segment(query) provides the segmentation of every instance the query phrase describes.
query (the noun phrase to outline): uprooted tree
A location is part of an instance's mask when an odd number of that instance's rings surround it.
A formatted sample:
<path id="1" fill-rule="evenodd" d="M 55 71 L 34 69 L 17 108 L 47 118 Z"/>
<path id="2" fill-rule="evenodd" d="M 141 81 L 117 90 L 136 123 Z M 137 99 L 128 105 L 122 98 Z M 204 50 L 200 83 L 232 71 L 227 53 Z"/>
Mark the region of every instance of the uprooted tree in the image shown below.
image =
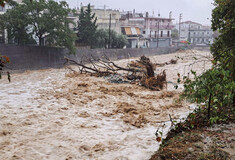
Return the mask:
<path id="1" fill-rule="evenodd" d="M 167 87 L 166 74 L 166 72 L 164 71 L 158 74 L 155 74 L 154 71 L 159 64 L 153 64 L 150 60 L 150 59 L 144 56 L 140 57 L 140 59 L 135 61 L 131 61 L 126 67 L 120 66 L 115 63 L 109 59 L 106 55 L 104 55 L 100 58 L 90 57 L 83 56 L 80 62 L 67 58 L 64 58 L 67 60 L 66 64 L 69 64 L 78 66 L 80 74 L 90 74 L 93 76 L 103 77 L 111 75 L 120 75 L 129 83 L 137 83 L 143 86 L 152 90 L 157 90 L 155 91 L 161 90 L 165 87 Z M 172 63 L 172 61 L 168 62 L 160 65 L 162 65 Z M 78 72 L 71 68 L 70 69 L 74 72 Z M 173 64 L 177 62 L 173 60 Z"/>

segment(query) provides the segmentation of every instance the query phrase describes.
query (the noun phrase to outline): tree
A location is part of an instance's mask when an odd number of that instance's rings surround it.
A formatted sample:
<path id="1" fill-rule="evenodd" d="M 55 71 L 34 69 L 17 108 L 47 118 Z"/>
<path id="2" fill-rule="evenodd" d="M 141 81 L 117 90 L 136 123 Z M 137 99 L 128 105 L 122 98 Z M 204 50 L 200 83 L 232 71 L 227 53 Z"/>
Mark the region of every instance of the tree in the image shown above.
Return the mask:
<path id="1" fill-rule="evenodd" d="M 79 16 L 78 27 L 78 34 L 77 32 L 78 39 L 78 43 L 81 43 L 85 45 L 90 45 L 92 47 L 94 45 L 95 39 L 95 35 L 97 27 L 96 23 L 97 19 L 97 17 L 95 17 L 95 13 L 92 14 L 90 4 L 88 4 L 87 8 L 84 12 L 84 10 L 85 9 L 81 8 Z"/>
<path id="2" fill-rule="evenodd" d="M 183 95 L 192 101 L 201 104 L 206 104 L 206 108 L 203 109 L 199 108 L 199 113 L 204 113 L 202 112 L 207 111 L 208 122 L 213 123 L 234 119 L 235 111 L 235 9 L 235 0 L 215 0 L 214 2 L 215 8 L 212 13 L 212 28 L 214 31 L 219 30 L 219 36 L 214 43 L 211 48 L 213 58 L 212 62 L 213 64 L 212 68 L 201 75 L 196 75 L 196 72 L 192 71 L 196 79 L 192 81 L 185 77 L 184 76 L 185 81 L 184 85 L 185 89 Z"/>
<path id="3" fill-rule="evenodd" d="M 6 0 L 0 0 L 0 6 L 4 7 L 6 2 L 8 1 Z"/>
<path id="4" fill-rule="evenodd" d="M 58 46 L 62 46 L 68 48 L 70 51 L 70 53 L 75 53 L 74 41 L 76 40 L 76 36 L 73 31 L 69 29 L 69 23 L 74 23 L 67 18 L 68 14 L 72 11 L 68 8 L 68 4 L 64 1 L 58 3 L 52 0 L 47 0 L 49 1 L 43 0 L 34 1 L 28 0 L 23 0 L 23 4 L 17 5 L 15 6 L 4 15 L 5 19 L 4 19 L 7 30 L 9 30 L 10 36 L 12 35 L 14 36 L 9 38 L 29 40 L 34 34 L 39 40 L 39 45 Z"/>
<path id="5" fill-rule="evenodd" d="M 177 29 L 173 29 L 171 35 L 173 39 L 178 39 L 178 30 Z"/>
<path id="6" fill-rule="evenodd" d="M 10 0 L 9 3 L 12 7 L 12 9 L 8 10 L 7 11 L 4 15 L 2 15 L 0 19 L 1 19 L 2 23 L 1 24 L 1 28 L 5 28 L 7 29 L 8 37 L 8 43 L 27 44 L 34 44 L 37 42 L 32 38 L 32 34 L 29 34 L 29 28 L 28 23 L 29 25 L 29 20 L 26 12 L 25 11 L 25 7 L 16 3 L 12 3 Z M 25 17 L 24 19 L 21 17 Z"/>
<path id="7" fill-rule="evenodd" d="M 214 31 L 218 30 L 219 32 L 219 36 L 216 40 L 214 44 L 212 45 L 211 50 L 215 60 L 215 63 L 220 63 L 220 66 L 227 70 L 231 70 L 233 80 L 235 80 L 235 9 L 234 11 L 235 5 L 235 1 L 233 0 L 215 0 L 214 6 L 215 4 L 216 8 L 213 10 L 212 17 L 213 15 L 212 24 L 212 28 Z"/>
<path id="8" fill-rule="evenodd" d="M 123 34 L 118 34 L 116 38 L 117 39 L 116 42 L 116 48 L 122 48 L 128 44 L 128 42 L 126 36 L 122 35 Z"/>
<path id="9" fill-rule="evenodd" d="M 107 48 L 108 46 L 109 37 L 108 34 L 108 30 L 102 29 L 97 29 L 96 33 L 96 37 L 95 48 Z"/>
<path id="10" fill-rule="evenodd" d="M 109 39 L 109 30 L 101 29 L 97 29 L 95 39 L 96 40 L 95 45 L 96 48 L 106 48 L 108 47 Z M 110 40 L 111 48 L 122 48 L 126 45 L 127 45 L 128 42 L 125 36 L 121 34 L 118 34 L 116 31 L 112 30 L 111 29 L 110 36 Z"/>

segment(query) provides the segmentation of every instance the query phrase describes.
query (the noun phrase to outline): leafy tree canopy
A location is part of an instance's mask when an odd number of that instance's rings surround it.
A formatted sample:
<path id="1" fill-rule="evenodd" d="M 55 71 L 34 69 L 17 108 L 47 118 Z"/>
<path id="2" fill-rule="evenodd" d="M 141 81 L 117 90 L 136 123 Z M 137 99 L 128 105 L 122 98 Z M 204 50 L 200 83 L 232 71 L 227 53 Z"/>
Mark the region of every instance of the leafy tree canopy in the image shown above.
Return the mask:
<path id="1" fill-rule="evenodd" d="M 235 1 L 233 0 L 215 0 L 214 6 L 215 4 L 216 8 L 213 10 L 212 17 L 213 17 L 212 22 L 212 28 L 214 31 L 218 30 L 220 34 L 219 36 L 213 45 L 212 44 L 211 50 L 216 62 L 219 62 L 222 67 L 231 71 L 233 75 L 233 80 L 235 80 L 235 28 Z"/>
<path id="2" fill-rule="evenodd" d="M 85 45 L 90 45 L 92 47 L 94 45 L 95 41 L 95 35 L 97 27 L 96 23 L 97 19 L 97 18 L 94 13 L 92 15 L 91 11 L 92 13 L 91 8 L 89 3 L 86 10 L 85 10 L 82 8 L 81 8 L 79 16 L 78 27 L 78 34 L 77 32 L 78 39 L 78 43 L 83 43 Z"/>
<path id="3" fill-rule="evenodd" d="M 0 6 L 4 7 L 6 2 L 8 1 L 6 0 L 0 0 Z"/>
<path id="4" fill-rule="evenodd" d="M 109 39 L 109 30 L 101 29 L 97 29 L 95 38 L 96 42 L 95 43 L 95 47 L 98 48 L 106 48 L 108 47 Z M 111 48 L 122 48 L 126 45 L 127 45 L 128 42 L 125 36 L 121 34 L 118 34 L 116 31 L 112 30 L 111 29 L 110 36 L 110 40 Z"/>
<path id="5" fill-rule="evenodd" d="M 184 85 L 185 89 L 183 95 L 192 101 L 201 104 L 206 104 L 206 107 L 203 109 L 199 108 L 199 113 L 204 114 L 206 108 L 209 122 L 213 124 L 213 123 L 230 120 L 234 120 L 235 110 L 235 8 L 235 0 L 215 0 L 214 2 L 215 8 L 212 13 L 212 29 L 215 31 L 219 31 L 219 36 L 211 47 L 211 52 L 213 56 L 212 64 L 213 63 L 212 68 L 201 75 L 197 76 L 196 72 L 192 71 L 196 79 L 192 81 L 186 77 L 184 77 Z"/>
<path id="6" fill-rule="evenodd" d="M 4 16 L 5 27 L 9 32 L 10 39 L 19 39 L 18 44 L 22 44 L 21 40 L 24 42 L 30 40 L 33 35 L 39 39 L 39 45 L 58 46 L 63 46 L 69 49 L 71 53 L 75 52 L 74 42 L 76 39 L 76 35 L 69 28 L 69 24 L 73 22 L 67 18 L 68 15 L 71 11 L 68 6 L 68 5 L 65 1 L 61 1 L 58 3 L 52 0 L 41 0 L 35 1 L 27 0 L 23 0 L 23 4 L 13 6 L 13 9 L 7 11 L 7 12 Z M 46 44 L 43 43 L 43 39 L 46 39 Z"/>

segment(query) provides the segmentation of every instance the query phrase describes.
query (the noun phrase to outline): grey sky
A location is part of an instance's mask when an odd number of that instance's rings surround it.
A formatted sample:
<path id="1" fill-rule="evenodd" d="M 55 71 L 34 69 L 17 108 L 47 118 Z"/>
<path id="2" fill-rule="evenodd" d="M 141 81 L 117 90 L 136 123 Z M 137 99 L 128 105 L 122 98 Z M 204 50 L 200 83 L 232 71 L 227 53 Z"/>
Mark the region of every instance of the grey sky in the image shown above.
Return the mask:
<path id="1" fill-rule="evenodd" d="M 207 19 L 211 17 L 211 13 L 213 8 L 214 8 L 213 4 L 213 0 L 66 0 L 69 4 L 72 9 L 81 3 L 86 6 L 89 2 L 97 8 L 102 8 L 105 4 L 108 8 L 113 9 L 119 9 L 120 11 L 124 10 L 127 11 L 131 11 L 136 8 L 136 12 L 144 12 L 149 11 L 150 15 L 154 12 L 156 16 L 160 11 L 161 17 L 167 17 L 169 16 L 169 12 L 172 11 L 174 15 L 172 15 L 175 20 L 174 22 L 178 21 L 180 12 L 181 13 L 183 13 L 183 21 L 190 20 L 204 24 L 210 24 L 210 20 Z"/>

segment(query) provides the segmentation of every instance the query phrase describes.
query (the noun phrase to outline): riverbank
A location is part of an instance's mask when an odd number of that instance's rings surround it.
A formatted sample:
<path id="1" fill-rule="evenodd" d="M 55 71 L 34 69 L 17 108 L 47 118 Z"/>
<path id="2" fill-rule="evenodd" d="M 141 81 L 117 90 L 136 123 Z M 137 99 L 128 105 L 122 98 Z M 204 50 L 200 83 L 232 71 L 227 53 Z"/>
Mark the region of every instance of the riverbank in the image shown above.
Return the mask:
<path id="1" fill-rule="evenodd" d="M 235 159 L 235 123 L 231 122 L 227 124 L 222 124 L 214 125 L 211 127 L 207 127 L 199 128 L 181 132 L 175 135 L 171 138 L 166 141 L 164 141 L 159 150 L 152 156 L 150 160 L 159 160 L 168 159 L 175 160 L 182 159 L 180 160 L 187 159 L 194 159 L 209 160 L 213 159 L 220 160 L 228 159 L 233 160 Z"/>

